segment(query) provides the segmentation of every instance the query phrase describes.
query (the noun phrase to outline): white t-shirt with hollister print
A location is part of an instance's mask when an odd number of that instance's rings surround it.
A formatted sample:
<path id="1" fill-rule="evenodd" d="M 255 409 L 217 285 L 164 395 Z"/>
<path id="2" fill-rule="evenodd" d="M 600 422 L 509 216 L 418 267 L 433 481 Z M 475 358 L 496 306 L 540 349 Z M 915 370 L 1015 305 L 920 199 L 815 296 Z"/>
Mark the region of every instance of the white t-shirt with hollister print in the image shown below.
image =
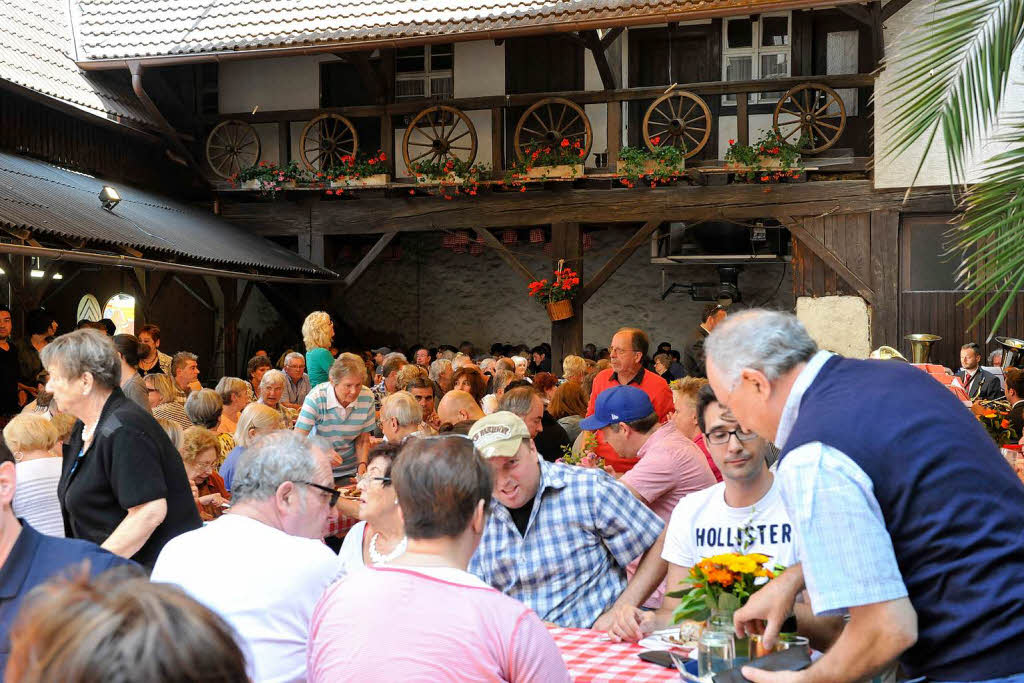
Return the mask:
<path id="1" fill-rule="evenodd" d="M 668 527 L 662 558 L 680 567 L 691 567 L 704 558 L 729 552 L 761 553 L 772 558 L 773 562 L 787 567 L 797 562 L 794 529 L 789 519 L 779 492 L 777 478 L 767 493 L 754 505 L 747 507 L 731 507 L 725 503 L 725 482 L 685 496 L 674 509 Z M 742 547 L 745 540 L 749 544 L 744 552 Z"/>

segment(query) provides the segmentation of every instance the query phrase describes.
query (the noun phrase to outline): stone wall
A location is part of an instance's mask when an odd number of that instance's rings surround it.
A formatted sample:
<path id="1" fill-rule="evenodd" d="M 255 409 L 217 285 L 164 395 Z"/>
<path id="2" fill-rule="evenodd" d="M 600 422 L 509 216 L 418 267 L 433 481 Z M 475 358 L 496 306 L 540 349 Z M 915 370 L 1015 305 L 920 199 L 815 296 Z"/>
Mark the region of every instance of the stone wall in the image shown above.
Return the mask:
<path id="1" fill-rule="evenodd" d="M 415 233 L 401 236 L 402 258 L 398 261 L 378 260 L 352 289 L 333 300 L 332 308 L 359 339 L 338 339 L 342 345 L 374 346 L 384 344 L 406 346 L 419 341 L 431 345 L 469 340 L 478 348 L 486 348 L 495 341 L 533 345 L 550 340 L 550 323 L 543 307 L 527 296 L 525 282 L 494 253 L 486 249 L 482 255 L 456 254 L 441 246 L 442 233 Z M 647 330 L 653 344 L 669 340 L 675 348 L 683 348 L 697 323 L 703 303 L 691 301 L 686 294 L 673 294 L 663 301 L 662 266 L 651 265 L 648 247 L 640 248 L 587 303 L 584 310 L 584 341 L 605 348 L 617 327 L 633 324 Z M 792 311 L 793 303 L 790 271 L 777 264 L 748 265 L 739 280 L 745 306 L 758 304 Z M 583 282 L 593 275 L 632 234 L 628 229 L 611 229 L 593 232 L 593 248 L 584 253 Z M 550 276 L 551 260 L 540 245 L 521 244 L 510 248 L 536 276 Z M 717 281 L 717 271 L 711 266 L 666 266 L 666 282 Z M 354 257 L 338 269 L 343 273 L 358 259 Z"/>

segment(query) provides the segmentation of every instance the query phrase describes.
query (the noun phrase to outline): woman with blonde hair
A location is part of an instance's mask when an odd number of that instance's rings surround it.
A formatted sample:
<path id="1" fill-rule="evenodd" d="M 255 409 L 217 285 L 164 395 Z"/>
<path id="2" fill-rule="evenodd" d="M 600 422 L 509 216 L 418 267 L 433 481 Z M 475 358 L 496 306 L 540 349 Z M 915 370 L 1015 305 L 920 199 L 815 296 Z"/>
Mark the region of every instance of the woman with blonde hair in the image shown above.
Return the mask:
<path id="1" fill-rule="evenodd" d="M 143 381 L 146 386 L 153 416 L 158 419 L 166 419 L 175 422 L 182 429 L 188 429 L 193 424 L 188 415 L 183 404 L 177 401 L 177 393 L 172 379 L 167 374 L 152 374 L 144 376 Z"/>
<path id="2" fill-rule="evenodd" d="M 671 418 L 678 432 L 694 442 L 698 446 L 705 456 L 712 472 L 718 482 L 722 482 L 722 475 L 713 460 L 706 445 L 704 435 L 698 424 L 696 411 L 698 393 L 702 387 L 708 384 L 708 379 L 688 376 L 674 381 L 669 384 L 673 396 L 674 412 Z"/>
<path id="3" fill-rule="evenodd" d="M 548 412 L 565 430 L 571 442 L 575 442 L 581 431 L 579 424 L 581 420 L 586 414 L 588 406 L 585 393 L 580 383 L 575 381 L 567 381 L 557 387 L 548 407 Z"/>
<path id="4" fill-rule="evenodd" d="M 227 456 L 219 469 L 219 473 L 224 483 L 226 490 L 230 491 L 235 467 L 241 455 L 250 444 L 261 435 L 277 430 L 285 429 L 286 425 L 283 416 L 276 410 L 261 403 L 252 403 L 245 408 L 240 415 L 234 437 L 236 446 Z"/>
<path id="5" fill-rule="evenodd" d="M 242 411 L 249 403 L 248 384 L 239 377 L 222 377 L 214 390 L 220 395 L 223 407 L 220 419 L 215 431 L 222 433 L 233 435 L 237 426 L 237 422 Z"/>
<path id="6" fill-rule="evenodd" d="M 303 340 L 307 350 L 306 355 L 306 366 L 311 386 L 316 386 L 328 380 L 328 374 L 334 359 L 329 350 L 335 333 L 333 321 L 328 313 L 321 311 L 315 311 L 307 316 L 302 326 Z"/>
<path id="7" fill-rule="evenodd" d="M 222 515 L 230 500 L 230 494 L 216 468 L 219 446 L 218 440 L 215 434 L 205 427 L 195 426 L 185 430 L 180 453 L 198 510 L 203 521 L 211 521 Z"/>
<path id="8" fill-rule="evenodd" d="M 587 372 L 588 367 L 586 360 L 579 356 L 573 355 L 566 355 L 562 362 L 563 376 L 566 381 L 581 383 Z"/>
<path id="9" fill-rule="evenodd" d="M 12 505 L 15 516 L 23 519 L 40 533 L 52 536 L 64 537 L 65 531 L 57 490 L 62 470 L 59 436 L 57 430 L 46 417 L 33 414 L 22 414 L 14 417 L 3 429 L 3 438 L 14 456 L 17 483 Z"/>

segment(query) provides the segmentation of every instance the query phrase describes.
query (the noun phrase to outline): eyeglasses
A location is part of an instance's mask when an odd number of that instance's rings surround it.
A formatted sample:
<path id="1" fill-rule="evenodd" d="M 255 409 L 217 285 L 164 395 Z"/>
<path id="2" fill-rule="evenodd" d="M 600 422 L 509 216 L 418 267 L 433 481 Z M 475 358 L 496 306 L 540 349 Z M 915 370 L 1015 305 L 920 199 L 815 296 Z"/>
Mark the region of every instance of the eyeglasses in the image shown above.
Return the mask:
<path id="1" fill-rule="evenodd" d="M 369 482 L 376 481 L 381 481 L 383 486 L 387 486 L 391 484 L 391 477 L 383 476 L 371 476 L 367 473 L 354 477 L 357 485 L 365 481 Z"/>
<path id="2" fill-rule="evenodd" d="M 329 506 L 333 508 L 337 503 L 340 497 L 340 491 L 334 488 L 329 487 L 306 481 L 295 482 L 296 483 L 315 488 L 323 492 L 330 494 Z"/>
<path id="3" fill-rule="evenodd" d="M 728 443 L 731 438 L 734 434 L 739 442 L 746 442 L 757 438 L 756 432 L 740 429 L 736 429 L 731 431 L 721 430 L 716 430 L 710 433 L 706 433 L 707 440 L 710 444 L 721 445 Z"/>

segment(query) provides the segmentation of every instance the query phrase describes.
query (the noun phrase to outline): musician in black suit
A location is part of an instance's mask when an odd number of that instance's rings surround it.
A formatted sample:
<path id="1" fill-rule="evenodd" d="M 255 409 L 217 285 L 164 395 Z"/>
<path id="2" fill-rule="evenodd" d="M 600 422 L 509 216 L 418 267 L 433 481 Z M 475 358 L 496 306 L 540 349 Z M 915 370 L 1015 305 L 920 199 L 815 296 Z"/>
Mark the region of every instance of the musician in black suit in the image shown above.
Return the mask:
<path id="1" fill-rule="evenodd" d="M 982 369 L 980 365 L 982 357 L 978 343 L 971 342 L 962 346 L 960 355 L 962 368 L 956 375 L 965 388 L 968 395 L 972 400 L 979 399 L 988 400 L 998 398 L 1003 395 L 1001 384 L 998 378 Z"/>
<path id="2" fill-rule="evenodd" d="M 1017 437 L 1024 437 L 1024 372 L 1014 368 L 1008 368 L 1006 374 L 1006 397 L 1011 406 L 1008 417 L 1011 429 L 1015 430 Z"/>
<path id="3" fill-rule="evenodd" d="M 713 328 L 726 317 L 727 311 L 724 305 L 709 304 L 704 307 L 702 323 L 697 328 L 691 341 L 683 354 L 682 363 L 686 376 L 706 378 L 706 368 L 704 348 L 704 341 Z"/>

